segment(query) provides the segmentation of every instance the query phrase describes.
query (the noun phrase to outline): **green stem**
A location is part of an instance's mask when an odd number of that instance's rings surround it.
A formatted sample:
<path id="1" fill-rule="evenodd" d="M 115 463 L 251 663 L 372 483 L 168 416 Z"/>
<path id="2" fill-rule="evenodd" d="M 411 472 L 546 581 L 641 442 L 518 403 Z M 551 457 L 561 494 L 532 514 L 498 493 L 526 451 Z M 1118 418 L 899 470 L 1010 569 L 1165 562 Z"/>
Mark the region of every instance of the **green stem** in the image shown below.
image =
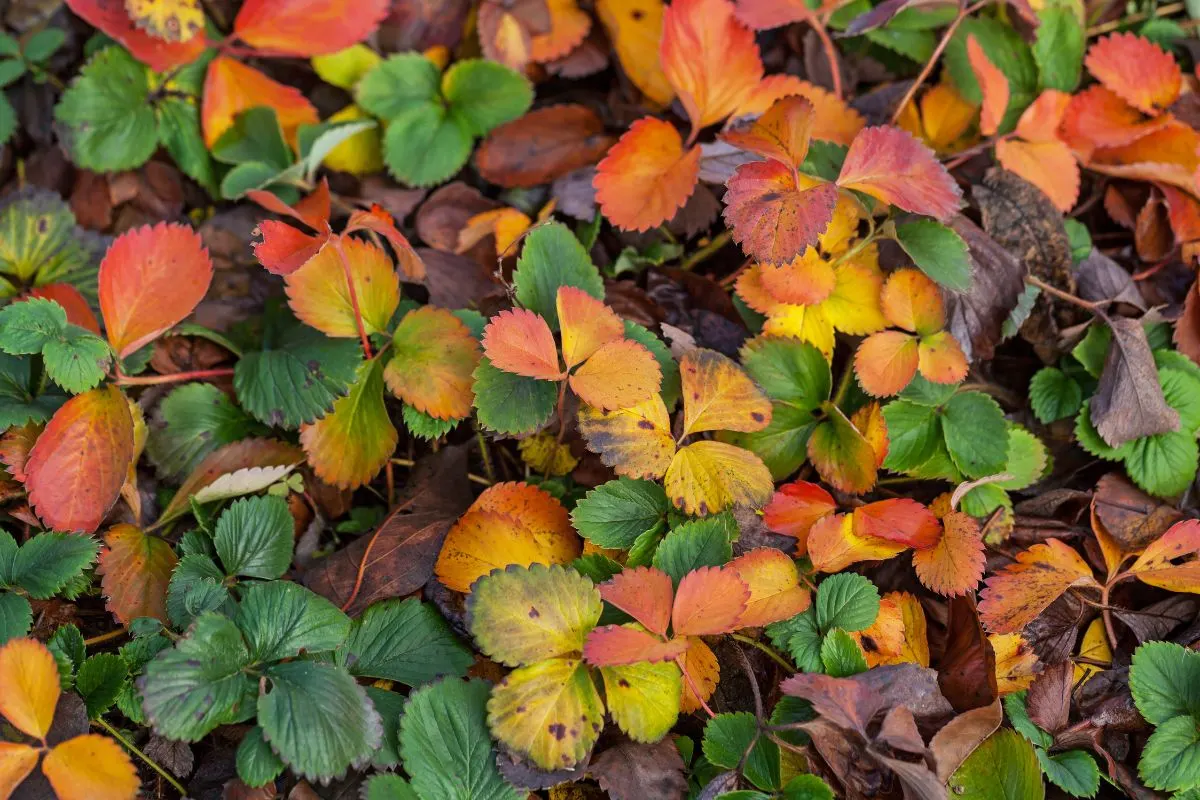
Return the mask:
<path id="1" fill-rule="evenodd" d="M 728 244 L 732 238 L 732 230 L 726 230 L 711 239 L 709 243 L 690 255 L 681 262 L 680 268 L 685 271 L 693 269 L 696 265 L 705 261 Z"/>
<path id="2" fill-rule="evenodd" d="M 731 633 L 730 636 L 735 640 L 757 648 L 785 669 L 791 672 L 795 672 L 796 668 L 773 648 L 760 641 L 738 633 Z"/>
<path id="3" fill-rule="evenodd" d="M 147 755 L 122 736 L 118 731 L 101 718 L 97 718 L 93 722 L 103 729 L 127 749 L 135 754 L 153 769 L 178 791 L 181 797 L 187 797 L 187 789 L 179 781 Z"/>
<path id="4" fill-rule="evenodd" d="M 835 393 L 832 399 L 832 404 L 840 408 L 846 397 L 853 379 L 854 372 L 852 363 L 847 363 L 845 366 Z"/>

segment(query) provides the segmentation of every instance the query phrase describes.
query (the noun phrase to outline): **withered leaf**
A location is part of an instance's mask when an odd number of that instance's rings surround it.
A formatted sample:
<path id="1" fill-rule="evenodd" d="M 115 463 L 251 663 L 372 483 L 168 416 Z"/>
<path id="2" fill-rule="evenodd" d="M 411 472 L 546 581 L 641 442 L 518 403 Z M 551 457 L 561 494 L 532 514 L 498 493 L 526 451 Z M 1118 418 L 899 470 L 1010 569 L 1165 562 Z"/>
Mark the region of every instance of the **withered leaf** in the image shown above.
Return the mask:
<path id="1" fill-rule="evenodd" d="M 1087 608 L 1082 601 L 1075 593 L 1067 592 L 1056 600 L 1037 618 L 1025 628 L 1023 635 L 1033 648 L 1040 661 L 1047 663 L 1055 663 L 1069 659 L 1073 656 L 1080 629 L 1087 618 Z"/>
<path id="2" fill-rule="evenodd" d="M 574 170 L 596 163 L 615 142 L 615 138 L 606 134 L 601 118 L 587 106 L 567 104 L 538 109 L 493 130 L 476 154 L 476 165 L 483 178 L 504 188 L 531 187 L 550 182 Z"/>
<path id="3" fill-rule="evenodd" d="M 967 242 L 973 282 L 966 293 L 947 292 L 947 329 L 959 343 L 970 362 L 992 358 L 997 343 L 1001 340 L 1003 324 L 1015 306 L 1024 288 L 1024 280 L 1027 270 L 1022 262 L 971 221 L 960 214 L 950 220 L 949 226 Z"/>
<path id="4" fill-rule="evenodd" d="M 1200 601 L 1193 596 L 1181 594 L 1177 594 L 1140 609 L 1114 610 L 1113 614 L 1131 629 L 1140 644 L 1146 641 L 1164 639 L 1181 625 L 1193 621 L 1200 610 Z"/>
<path id="5" fill-rule="evenodd" d="M 1072 661 L 1066 660 L 1048 667 L 1035 678 L 1028 691 L 1027 700 L 1027 707 L 1030 719 L 1045 731 L 1054 734 L 1067 727 L 1071 703 L 1071 694 L 1074 665 Z"/>
<path id="6" fill-rule="evenodd" d="M 1094 247 L 1091 252 L 1076 268 L 1075 280 L 1079 296 L 1086 300 L 1095 302 L 1110 301 L 1130 304 L 1141 310 L 1146 310 L 1146 304 L 1130 273 L 1115 261 Z"/>
<path id="7" fill-rule="evenodd" d="M 1183 518 L 1183 514 L 1172 506 L 1161 502 L 1139 489 L 1120 473 L 1109 473 L 1101 478 L 1097 485 L 1092 501 L 1092 510 L 1108 534 L 1127 552 L 1141 549 L 1162 535 L 1169 527 Z"/>
<path id="8" fill-rule="evenodd" d="M 591 764 L 590 773 L 613 800 L 638 800 L 649 797 L 671 800 L 683 797 L 687 790 L 687 781 L 684 775 L 685 765 L 672 739 L 667 738 L 653 744 L 647 744 L 624 740 L 600 753 Z"/>
<path id="9" fill-rule="evenodd" d="M 992 704 L 971 710 L 958 715 L 937 732 L 930 742 L 929 749 L 933 755 L 939 778 L 944 784 L 950 776 L 979 745 L 998 728 L 1003 720 L 1003 712 L 1001 702 L 998 697 Z"/>
<path id="10" fill-rule="evenodd" d="M 972 188 L 973 197 L 979 206 L 984 230 L 1002 247 L 1018 258 L 1028 272 L 1062 289 L 1070 290 L 1072 261 L 1070 241 L 1066 233 L 1061 213 L 1041 190 L 1013 173 L 999 168 L 991 168 L 981 182 Z"/>
<path id="11" fill-rule="evenodd" d="M 1090 403 L 1091 419 L 1098 433 L 1111 447 L 1118 447 L 1128 441 L 1146 436 L 1178 430 L 1180 423 L 1179 414 L 1166 403 L 1158 378 L 1156 366 L 1143 326 L 1139 320 L 1113 316 L 1108 320 L 1113 336 L 1096 392 Z"/>
<path id="12" fill-rule="evenodd" d="M 938 674 L 938 683 L 943 693 L 957 711 L 962 712 L 989 705 L 994 702 L 998 694 L 995 670 L 995 653 L 982 627 L 974 599 L 969 594 L 949 599 L 946 646 Z"/>

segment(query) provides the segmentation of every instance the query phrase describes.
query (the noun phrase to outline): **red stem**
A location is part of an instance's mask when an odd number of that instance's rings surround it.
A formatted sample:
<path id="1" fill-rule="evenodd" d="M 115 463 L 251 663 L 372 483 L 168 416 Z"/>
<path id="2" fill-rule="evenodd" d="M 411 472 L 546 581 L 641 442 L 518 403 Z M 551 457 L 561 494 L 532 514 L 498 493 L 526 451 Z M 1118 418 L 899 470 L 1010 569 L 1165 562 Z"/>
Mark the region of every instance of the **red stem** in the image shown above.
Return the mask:
<path id="1" fill-rule="evenodd" d="M 357 293 L 354 283 L 350 265 L 342 244 L 342 238 L 335 235 L 332 239 L 343 268 L 344 274 L 347 284 L 349 296 L 358 332 L 365 356 L 369 361 L 373 356 L 358 300 Z"/>
<path id="2" fill-rule="evenodd" d="M 822 19 L 814 15 L 811 20 L 812 27 L 818 36 L 820 40 L 830 67 L 833 92 L 840 100 L 843 96 L 843 90 L 837 51 Z"/>
<path id="3" fill-rule="evenodd" d="M 915 97 L 918 91 L 930 75 L 957 29 L 966 17 L 989 4 L 992 0 L 980 0 L 970 6 L 961 8 L 944 33 L 935 50 L 897 106 L 891 120 L 892 125 L 897 124 L 902 111 Z"/>
<path id="4" fill-rule="evenodd" d="M 193 380 L 233 376 L 234 368 L 218 368 L 216 369 L 202 370 L 141 377 L 118 374 L 115 381 L 117 385 L 156 385 Z"/>

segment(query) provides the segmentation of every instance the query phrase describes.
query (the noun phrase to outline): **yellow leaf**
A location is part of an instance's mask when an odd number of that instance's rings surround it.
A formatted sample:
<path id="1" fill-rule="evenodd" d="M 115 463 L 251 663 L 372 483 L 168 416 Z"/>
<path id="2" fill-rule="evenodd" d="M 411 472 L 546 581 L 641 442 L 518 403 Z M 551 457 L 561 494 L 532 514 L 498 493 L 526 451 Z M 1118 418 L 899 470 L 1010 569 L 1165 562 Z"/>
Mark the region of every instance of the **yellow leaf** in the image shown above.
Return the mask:
<path id="1" fill-rule="evenodd" d="M 911 662 L 927 668 L 930 663 L 930 655 L 925 614 L 918 598 L 906 592 L 891 592 L 884 596 L 897 605 L 900 610 L 904 627 L 904 640 L 899 658 L 901 662 Z"/>
<path id="2" fill-rule="evenodd" d="M 1200 593 L 1200 561 L 1195 557 L 1200 551 L 1200 520 L 1187 520 L 1174 525 L 1155 541 L 1149 544 L 1129 568 L 1129 572 L 1137 576 L 1139 580 L 1150 585 L 1176 592 Z"/>
<path id="3" fill-rule="evenodd" d="M 770 471 L 758 456 L 744 449 L 727 443 L 703 439 L 680 449 L 672 460 L 665 476 L 664 487 L 674 506 L 689 515 L 705 515 L 718 512 L 732 505 L 760 507 L 770 500 L 774 486 Z"/>
<path id="4" fill-rule="evenodd" d="M 612 410 L 631 407 L 647 401 L 658 392 L 661 384 L 661 367 L 647 348 L 634 340 L 611 341 L 599 349 L 569 378 L 569 385 L 579 398 L 589 405 Z"/>
<path id="5" fill-rule="evenodd" d="M 371 174 L 380 171 L 383 166 L 382 137 L 379 125 L 354 134 L 331 150 L 323 160 L 323 164 L 330 169 L 360 176 Z M 345 123 L 371 119 L 370 115 L 357 106 L 352 104 L 331 115 L 326 121 L 330 123 Z"/>
<path id="6" fill-rule="evenodd" d="M 291 307 L 301 321 L 332 337 L 358 338 L 358 332 L 344 266 L 339 254 L 338 240 L 333 240 L 297 270 L 286 276 L 285 286 Z M 341 246 L 344 251 L 367 334 L 385 332 L 400 299 L 399 278 L 388 255 L 380 248 L 368 242 L 355 239 L 341 239 Z"/>
<path id="7" fill-rule="evenodd" d="M 73 738 L 54 747 L 46 757 L 42 768 L 60 800 L 131 800 L 138 797 L 140 784 L 137 772 L 125 750 L 110 738 L 95 734 L 88 734 Z"/>
<path id="8" fill-rule="evenodd" d="M 879 269 L 859 262 L 846 262 L 836 269 L 836 282 L 833 292 L 821 305 L 833 326 L 838 330 L 851 335 L 864 335 L 881 330 L 887 326 L 879 299 L 883 284 L 883 276 Z"/>
<path id="9" fill-rule="evenodd" d="M 43 740 L 50 729 L 60 692 L 59 673 L 54 657 L 46 647 L 35 639 L 11 639 L 0 650 L 0 714 L 22 733 Z"/>
<path id="10" fill-rule="evenodd" d="M 579 464 L 579 459 L 572 454 L 569 445 L 559 442 L 554 434 L 544 431 L 521 440 L 518 444 L 518 449 L 523 460 L 530 468 L 548 477 L 561 476 L 569 473 Z"/>
<path id="11" fill-rule="evenodd" d="M 489 235 L 495 236 L 495 252 L 500 256 L 511 254 L 514 243 L 532 226 L 532 220 L 518 209 L 505 207 L 482 212 L 469 218 L 462 230 L 459 231 L 456 252 L 460 254 L 465 253 Z"/>
<path id="12" fill-rule="evenodd" d="M 813 525 L 809 532 L 807 544 L 809 556 L 815 569 L 821 572 L 831 573 L 838 572 L 855 563 L 863 561 L 886 560 L 908 549 L 905 545 L 872 536 L 860 536 L 855 533 L 852 514 L 837 514 L 822 519 Z"/>
<path id="13" fill-rule="evenodd" d="M 559 289 L 556 296 L 556 308 L 561 328 L 562 356 L 569 370 L 587 360 L 605 345 L 624 338 L 624 326 L 617 314 L 602 301 L 575 287 L 565 286 Z"/>
<path id="14" fill-rule="evenodd" d="M 33 770 L 39 760 L 39 752 L 33 747 L 23 744 L 0 742 L 0 798 L 9 798 L 17 788 Z"/>
<path id="15" fill-rule="evenodd" d="M 771 336 L 792 337 L 811 344 L 821 351 L 827 360 L 832 358 L 834 343 L 834 328 L 826 309 L 826 302 L 813 306 L 782 304 L 772 309 L 763 329 L 764 333 Z"/>
<path id="16" fill-rule="evenodd" d="M 652 101 L 661 106 L 668 105 L 675 93 L 661 67 L 659 59 L 659 42 L 662 35 L 664 4 L 661 0 L 596 0 L 595 9 L 613 44 L 622 68 L 635 86 Z"/>
<path id="17" fill-rule="evenodd" d="M 1001 695 L 1027 689 L 1033 681 L 1038 670 L 1038 659 L 1030 644 L 1019 634 L 994 634 L 988 637 L 995 654 L 995 669 L 997 681 L 997 689 Z"/>
<path id="18" fill-rule="evenodd" d="M 300 442 L 315 473 L 326 482 L 345 489 L 352 489 L 367 483 L 386 465 L 396 447 L 398 435 L 385 407 L 382 356 L 377 356 L 359 367 L 357 377 L 347 395 L 335 401 L 331 412 L 314 423 L 300 427 Z"/>
<path id="19" fill-rule="evenodd" d="M 620 727 L 634 740 L 640 742 L 655 742 L 667 734 L 676 722 L 681 702 L 682 682 L 680 670 L 673 661 L 658 663 L 639 662 L 631 665 L 606 667 L 600 669 L 604 684 L 608 711 Z"/>
<path id="20" fill-rule="evenodd" d="M 488 722 L 494 736 L 511 750 L 527 757 L 543 769 L 572 768 L 590 752 L 603 726 L 604 707 L 586 665 L 579 659 L 551 658 L 513 671 L 494 688 L 488 703 Z"/>
<path id="21" fill-rule="evenodd" d="M 205 22 L 204 13 L 199 0 L 125 0 L 125 8 L 131 22 L 149 36 L 162 41 L 173 43 L 188 42 L 203 31 Z"/>
<path id="22" fill-rule="evenodd" d="M 1078 655 L 1082 657 L 1106 664 L 1111 664 L 1113 655 L 1104 626 L 1102 618 L 1098 617 L 1091 621 L 1086 629 L 1081 642 Z M 1073 682 L 1079 684 L 1093 675 L 1101 672 L 1104 668 L 1093 664 L 1075 663 Z"/>
<path id="23" fill-rule="evenodd" d="M 683 435 L 716 430 L 751 432 L 762 430 L 770 423 L 772 407 L 769 399 L 745 372 L 731 359 L 715 351 L 704 349 L 688 351 L 680 360 L 680 370 L 684 408 Z"/>
<path id="24" fill-rule="evenodd" d="M 905 655 L 905 638 L 906 632 L 904 610 L 892 595 L 886 595 L 881 599 L 879 612 L 874 623 L 869 628 L 850 634 L 858 643 L 864 654 L 868 667 L 903 663 L 909 660 Z"/>
<path id="25" fill-rule="evenodd" d="M 686 671 L 683 681 L 681 708 L 683 712 L 690 713 L 699 710 L 702 706 L 701 701 L 707 702 L 715 690 L 720 678 L 720 664 L 714 653 L 700 637 L 689 637 L 689 647 L 683 658 L 683 666 Z"/>
<path id="26" fill-rule="evenodd" d="M 600 454 L 603 463 L 613 468 L 618 474 L 633 478 L 661 478 L 671 464 L 675 449 L 675 441 L 671 435 L 669 414 L 659 394 L 654 394 L 649 400 L 628 408 L 607 412 L 587 405 L 581 406 L 578 416 L 579 429 L 591 450 Z"/>
<path id="27" fill-rule="evenodd" d="M 311 59 L 312 64 L 319 77 L 327 83 L 351 91 L 361 78 L 383 59 L 367 45 L 359 43 L 333 53 L 316 56 Z"/>

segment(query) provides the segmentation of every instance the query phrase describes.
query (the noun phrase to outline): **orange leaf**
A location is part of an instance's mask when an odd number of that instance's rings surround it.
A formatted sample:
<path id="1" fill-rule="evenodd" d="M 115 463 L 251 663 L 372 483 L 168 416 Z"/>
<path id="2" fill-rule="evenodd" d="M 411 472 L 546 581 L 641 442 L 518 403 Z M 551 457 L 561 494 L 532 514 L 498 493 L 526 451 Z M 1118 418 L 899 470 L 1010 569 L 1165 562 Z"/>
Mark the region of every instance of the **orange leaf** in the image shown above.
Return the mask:
<path id="1" fill-rule="evenodd" d="M 943 533 L 938 542 L 931 547 L 916 550 L 913 554 L 913 565 L 918 577 L 925 586 L 944 596 L 954 596 L 973 592 L 982 577 L 985 565 L 984 547 L 978 523 L 971 517 L 961 512 L 953 511 L 942 517 Z"/>
<path id="2" fill-rule="evenodd" d="M 706 643 L 699 637 L 688 637 L 689 646 L 684 656 L 678 662 L 686 676 L 683 681 L 681 701 L 681 709 L 685 714 L 700 710 L 702 701 L 706 702 L 712 695 L 720 679 L 720 665 L 716 656 Z M 699 693 L 693 690 L 693 685 Z"/>
<path id="3" fill-rule="evenodd" d="M 815 112 L 812 103 L 805 98 L 793 95 L 779 99 L 761 116 L 746 129 L 726 132 L 721 138 L 736 147 L 782 163 L 793 169 L 799 169 L 807 154 L 815 120 Z"/>
<path id="4" fill-rule="evenodd" d="M 924 378 L 935 383 L 946 384 L 956 384 L 966 377 L 969 367 L 966 357 L 957 341 L 949 332 L 941 331 L 922 338 L 919 345 L 919 371 Z"/>
<path id="5" fill-rule="evenodd" d="M 285 289 L 289 304 L 299 320 L 331 337 L 354 338 L 360 336 L 347 277 L 347 264 L 364 329 L 369 333 L 385 333 L 400 300 L 399 278 L 387 253 L 372 243 L 355 239 L 335 237 L 328 247 L 322 249 L 302 266 L 285 277 Z"/>
<path id="6" fill-rule="evenodd" d="M 841 491 L 856 494 L 866 492 L 874 486 L 877 478 L 877 454 L 874 448 L 835 405 L 825 404 L 827 419 L 817 425 L 810 437 L 807 447 L 807 454 L 821 478 Z"/>
<path id="7" fill-rule="evenodd" d="M 814 12 L 805 0 L 740 0 L 736 12 L 738 19 L 748 26 L 756 30 L 766 30 L 810 19 Z"/>
<path id="8" fill-rule="evenodd" d="M 140 784 L 137 771 L 125 750 L 110 738 L 96 734 L 86 734 L 68 740 L 54 747 L 46 756 L 42 768 L 59 800 L 132 800 L 138 797 Z"/>
<path id="9" fill-rule="evenodd" d="M 562 356 L 569 370 L 586 360 L 607 343 L 624 338 L 624 326 L 622 321 L 604 302 L 573 286 L 564 286 L 559 288 L 556 298 L 556 307 L 562 334 Z"/>
<path id="10" fill-rule="evenodd" d="M 1044 90 L 1022 114 L 1015 130 L 1016 135 L 1029 141 L 1053 141 L 1058 139 L 1058 132 L 1063 122 L 1072 99 L 1070 95 L 1056 90 Z"/>
<path id="11" fill-rule="evenodd" d="M 197 60 L 207 47 L 206 36 L 195 36 L 184 42 L 170 42 L 154 37 L 136 26 L 126 10 L 125 0 L 68 0 L 68 6 L 83 20 L 108 35 L 127 48 L 134 57 L 147 65 L 156 72 L 162 73 Z"/>
<path id="12" fill-rule="evenodd" d="M 905 330 L 923 335 L 940 330 L 946 321 L 941 293 L 936 284 L 922 272 L 916 269 L 905 268 L 892 272 L 883 288 L 880 299 L 884 315 L 890 323 Z"/>
<path id="13" fill-rule="evenodd" d="M 969 35 L 967 41 L 967 54 L 971 68 L 980 87 L 983 99 L 981 114 L 980 131 L 984 136 L 992 136 L 997 132 L 1009 105 L 1010 91 L 1008 80 L 1004 73 L 990 61 L 974 35 Z"/>
<path id="14" fill-rule="evenodd" d="M 812 526 L 808 538 L 808 555 L 816 571 L 829 573 L 838 572 L 855 563 L 888 559 L 908 549 L 905 545 L 872 536 L 860 536 L 855 533 L 852 514 L 837 514 L 824 518 Z"/>
<path id="15" fill-rule="evenodd" d="M 763 77 L 763 67 L 753 32 L 734 17 L 734 5 L 728 0 L 676 0 L 665 9 L 659 60 L 668 80 L 674 88 L 691 122 L 693 138 L 702 129 L 729 116 L 752 92 Z"/>
<path id="16" fill-rule="evenodd" d="M 777 100 L 792 95 L 803 97 L 813 105 L 814 115 L 811 134 L 814 139 L 830 141 L 847 146 L 865 125 L 865 120 L 859 112 L 853 109 L 843 100 L 827 90 L 791 75 L 776 74 L 765 77 L 755 88 L 734 113 L 734 117 L 765 113 Z"/>
<path id="17" fill-rule="evenodd" d="M 483 333 L 482 342 L 484 353 L 494 366 L 507 372 L 527 377 L 557 381 L 563 378 L 553 334 L 545 320 L 534 312 L 524 309 L 517 308 L 503 311 L 492 318 Z"/>
<path id="18" fill-rule="evenodd" d="M 28 297 L 41 298 L 53 300 L 63 307 L 66 313 L 68 322 L 84 328 L 100 336 L 101 332 L 99 324 L 87 301 L 75 287 L 66 283 L 54 283 L 32 288 L 28 293 Z"/>
<path id="19" fill-rule="evenodd" d="M 222 134 L 232 126 L 235 118 L 241 112 L 256 106 L 267 106 L 275 110 L 286 140 L 295 147 L 298 127 L 303 124 L 316 124 L 319 120 L 316 109 L 298 89 L 275 81 L 259 71 L 227 56 L 218 56 L 209 64 L 204 87 L 202 106 L 202 120 L 205 143 L 210 150 Z"/>
<path id="20" fill-rule="evenodd" d="M 579 8 L 575 0 L 547 0 L 546 4 L 550 19 L 550 29 L 547 33 L 533 36 L 531 42 L 531 60 L 538 63 L 545 63 L 565 56 L 573 50 L 584 40 L 591 28 L 591 17 Z"/>
<path id="21" fill-rule="evenodd" d="M 1001 695 L 1029 688 L 1036 676 L 1039 669 L 1037 656 L 1031 645 L 1019 634 L 993 634 L 987 638 L 995 654 L 995 671 L 998 691 Z"/>
<path id="22" fill-rule="evenodd" d="M 642 662 L 658 662 L 672 660 L 684 654 L 688 647 L 687 639 L 674 639 L 664 642 L 644 630 L 631 626 L 607 625 L 596 628 L 589 632 L 583 650 L 583 658 L 592 666 L 619 666 Z"/>
<path id="23" fill-rule="evenodd" d="M 692 636 L 713 635 L 728 632 L 736 628 L 750 598 L 750 590 L 734 570 L 717 567 L 702 567 L 683 576 L 676 591 L 672 614 L 673 630 L 676 636 Z"/>
<path id="24" fill-rule="evenodd" d="M 1085 142 L 1092 147 L 1117 147 L 1129 144 L 1146 135 L 1162 128 L 1170 122 L 1170 116 L 1147 117 L 1126 103 L 1118 95 L 1098 83 L 1070 98 L 1063 120 L 1068 140 Z M 1018 133 L 1023 139 L 1035 139 L 1019 126 Z M 1033 106 L 1022 115 L 1022 122 L 1028 116 Z"/>
<path id="25" fill-rule="evenodd" d="M 54 415 L 34 446 L 25 465 L 26 483 L 30 503 L 39 517 L 48 527 L 61 531 L 94 532 L 117 499 L 133 459 L 134 443 L 133 421 L 127 400 L 115 386 L 103 386 L 71 398 Z"/>
<path id="26" fill-rule="evenodd" d="M 160 223 L 130 230 L 118 237 L 108 249 L 99 267 L 99 303 L 110 343 L 120 358 L 125 358 L 188 316 L 205 295 L 211 282 L 213 267 L 207 251 L 198 235 L 189 226 Z"/>
<path id="27" fill-rule="evenodd" d="M 850 634 L 863 651 L 868 667 L 902 663 L 909 660 L 905 652 L 905 640 L 906 632 L 903 610 L 894 598 L 895 592 L 881 598 L 878 615 L 873 623 L 867 628 Z"/>
<path id="28" fill-rule="evenodd" d="M 763 279 L 764 271 L 764 266 L 760 264 L 753 264 L 748 268 L 742 271 L 735 285 L 737 295 L 752 309 L 760 313 L 769 315 L 781 305 L 780 301 L 776 300 L 772 291 L 768 289 Z"/>
<path id="29" fill-rule="evenodd" d="M 1080 186 L 1080 172 L 1075 156 L 1064 142 L 1058 140 L 1035 142 L 1007 139 L 996 143 L 996 158 L 1002 166 L 1032 183 L 1044 192 L 1059 210 L 1067 213 L 1076 203 Z"/>
<path id="30" fill-rule="evenodd" d="M 109 530 L 105 537 L 97 571 L 102 577 L 102 588 L 107 600 L 106 606 L 122 624 L 128 626 L 135 618 L 152 617 L 168 623 L 165 603 L 168 585 L 178 558 L 169 544 L 160 538 L 148 535 L 134 525 L 118 524 Z"/>
<path id="31" fill-rule="evenodd" d="M 1113 34 L 1098 41 L 1089 48 L 1085 61 L 1086 67 L 1097 80 L 1132 106 L 1150 115 L 1156 115 L 1168 109 L 1179 97 L 1182 87 L 1182 73 L 1174 58 L 1149 40 L 1129 32 Z"/>
<path id="32" fill-rule="evenodd" d="M 863 390 L 873 397 L 884 397 L 897 394 L 910 382 L 917 371 L 919 362 L 918 341 L 906 333 L 888 330 L 872 334 L 859 345 L 854 358 L 854 372 Z"/>
<path id="33" fill-rule="evenodd" d="M 585 403 L 606 410 L 627 408 L 648 400 L 661 386 L 661 368 L 649 349 L 634 341 L 622 339 L 608 343 L 590 357 L 569 379 L 570 387 Z"/>
<path id="34" fill-rule="evenodd" d="M 649 400 L 632 407 L 609 412 L 585 405 L 579 409 L 578 424 L 580 432 L 593 452 L 599 453 L 603 463 L 611 467 L 620 475 L 635 478 L 661 478 L 667 471 L 676 452 L 675 438 L 671 435 L 669 414 L 660 395 L 654 394 Z"/>
<path id="35" fill-rule="evenodd" d="M 763 521 L 771 531 L 797 538 L 797 555 L 804 555 L 807 551 L 806 543 L 809 532 L 815 523 L 836 511 L 836 502 L 828 492 L 817 484 L 799 480 L 780 487 L 763 511 Z"/>
<path id="36" fill-rule="evenodd" d="M 750 591 L 746 607 L 738 621 L 738 627 L 762 627 L 771 623 L 791 618 L 807 609 L 811 602 L 811 595 L 808 589 L 800 585 L 798 570 L 793 559 L 781 551 L 770 547 L 762 547 L 751 550 L 727 564 L 726 568 L 734 571 Z"/>
<path id="37" fill-rule="evenodd" d="M 0 742 L 0 797 L 9 798 L 34 769 L 40 757 L 39 751 L 30 745 L 5 742 Z"/>
<path id="38" fill-rule="evenodd" d="M 701 152 L 698 146 L 685 151 L 682 138 L 672 124 L 652 117 L 646 117 L 634 123 L 597 166 L 593 183 L 596 193 L 596 200 L 605 216 L 615 225 L 626 230 L 647 231 L 672 218 L 693 193 L 698 178 Z"/>
<path id="39" fill-rule="evenodd" d="M 1194 195 L 1197 191 L 1195 173 L 1200 162 L 1197 152 L 1200 147 L 1200 133 L 1172 117 L 1162 128 L 1146 135 L 1126 146 L 1096 149 L 1085 164 L 1089 169 L 1115 177 L 1164 183 L 1177 187 Z"/>
<path id="40" fill-rule="evenodd" d="M 833 184 L 801 176 L 802 185 L 797 185 L 797 178 L 789 167 L 776 161 L 757 161 L 739 165 L 727 183 L 723 217 L 732 230 L 733 238 L 756 260 L 772 264 L 786 264 L 803 253 L 806 248 L 817 243 L 819 237 L 829 227 L 837 200 L 837 190 Z"/>
<path id="41" fill-rule="evenodd" d="M 594 4 L 596 15 L 605 28 L 622 68 L 633 84 L 655 105 L 664 106 L 673 98 L 674 92 L 660 66 L 658 48 L 662 33 L 664 6 L 663 0 L 597 0 Z"/>
<path id="42" fill-rule="evenodd" d="M 422 281 L 426 274 L 425 265 L 408 240 L 396 227 L 394 218 L 376 203 L 368 210 L 359 209 L 352 212 L 343 231 L 343 236 L 359 231 L 370 231 L 384 237 L 393 248 L 399 266 L 406 278 L 412 281 Z"/>
<path id="43" fill-rule="evenodd" d="M 856 508 L 853 513 L 854 531 L 858 536 L 880 538 L 915 548 L 933 547 L 942 537 L 942 531 L 937 519 L 926 506 L 905 497 L 874 502 Z"/>
<path id="44" fill-rule="evenodd" d="M 930 149 L 899 128 L 879 126 L 866 128 L 857 136 L 847 152 L 837 183 L 840 187 L 859 191 L 908 211 L 929 216 L 945 221 L 956 213 L 961 203 L 961 190 Z"/>
<path id="45" fill-rule="evenodd" d="M 438 419 L 457 419 L 469 416 L 474 395 L 472 375 L 480 359 L 480 346 L 464 323 L 447 310 L 430 306 L 424 306 L 404 315 L 393 336 L 394 352 L 384 371 L 384 380 L 394 395 L 418 410 Z"/>
<path id="46" fill-rule="evenodd" d="M 624 611 L 653 633 L 665 637 L 670 621 L 674 591 L 670 576 L 654 567 L 640 567 L 624 570 L 599 586 L 603 600 Z"/>
<path id="47" fill-rule="evenodd" d="M 821 257 L 815 248 L 810 247 L 789 264 L 777 267 L 760 264 L 759 273 L 762 285 L 771 295 L 774 301 L 787 304 L 812 305 L 822 302 L 832 293 L 836 286 L 836 275 L 829 261 Z"/>
<path id="48" fill-rule="evenodd" d="M 1200 562 L 1193 557 L 1200 552 L 1200 520 L 1186 520 L 1171 527 L 1159 538 L 1148 546 L 1129 569 L 1139 580 L 1150 585 L 1176 592 L 1200 593 Z"/>
<path id="49" fill-rule="evenodd" d="M 862 435 L 871 446 L 876 455 L 876 467 L 882 467 L 888 453 L 889 443 L 886 421 L 880 402 L 870 402 L 859 408 L 851 417 L 851 423 Z"/>
<path id="50" fill-rule="evenodd" d="M 919 599 L 913 595 L 905 592 L 891 592 L 884 595 L 881 601 L 881 611 L 883 602 L 893 603 L 899 608 L 904 627 L 904 639 L 898 661 L 915 663 L 921 666 L 928 667 L 930 663 L 930 657 L 925 614 Z"/>
<path id="51" fill-rule="evenodd" d="M 386 0 L 363 0 L 355 3 L 351 13 L 342 0 L 245 0 L 234 22 L 234 33 L 242 42 L 275 55 L 306 57 L 334 53 L 367 38 L 387 15 L 391 4 Z"/>
<path id="52" fill-rule="evenodd" d="M 990 633 L 1017 633 L 1031 622 L 1070 587 L 1097 587 L 1091 569 L 1075 550 L 1057 539 L 1051 539 L 1016 554 L 1016 562 L 986 579 L 986 587 L 982 590 L 978 613 Z"/>
<path id="53" fill-rule="evenodd" d="M 0 694 L 0 715 L 19 731 L 36 739 L 44 739 L 50 729 L 60 692 L 59 672 L 54 657 L 46 646 L 33 639 L 19 638 L 10 640 L 0 648 L 0 685 L 5 689 Z"/>

